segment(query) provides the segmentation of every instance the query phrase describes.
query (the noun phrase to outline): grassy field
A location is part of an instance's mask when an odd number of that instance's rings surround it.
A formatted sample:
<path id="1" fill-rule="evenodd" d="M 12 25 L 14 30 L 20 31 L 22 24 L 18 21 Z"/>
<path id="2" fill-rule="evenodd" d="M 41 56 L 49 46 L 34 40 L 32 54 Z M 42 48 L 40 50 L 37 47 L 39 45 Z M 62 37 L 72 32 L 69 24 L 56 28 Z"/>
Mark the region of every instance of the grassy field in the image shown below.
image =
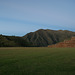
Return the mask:
<path id="1" fill-rule="evenodd" d="M 0 48 L 0 75 L 75 75 L 75 48 L 45 48 L 43 47 L 37 48 L 33 47 L 35 48 Z"/>

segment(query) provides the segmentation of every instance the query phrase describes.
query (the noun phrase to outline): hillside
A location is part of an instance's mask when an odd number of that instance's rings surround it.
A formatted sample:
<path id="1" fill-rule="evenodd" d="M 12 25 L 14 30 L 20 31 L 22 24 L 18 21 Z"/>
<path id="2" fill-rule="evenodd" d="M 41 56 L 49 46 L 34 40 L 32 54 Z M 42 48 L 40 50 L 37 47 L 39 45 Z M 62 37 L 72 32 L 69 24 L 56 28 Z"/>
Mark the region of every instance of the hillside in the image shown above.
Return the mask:
<path id="1" fill-rule="evenodd" d="M 70 31 L 66 30 L 52 30 L 46 29 L 48 30 L 41 29 L 34 32 L 31 32 L 27 34 L 24 36 L 22 37 L 29 42 L 30 42 L 34 45 L 32 46 L 36 46 L 38 47 L 45 46 L 43 47 L 50 45 L 55 44 L 59 42 L 64 41 L 66 39 L 68 39 L 72 37 L 73 36 L 75 36 L 75 32 Z"/>
<path id="2" fill-rule="evenodd" d="M 49 45 L 47 46 L 53 48 L 56 47 L 54 48 L 64 47 L 62 48 L 67 47 L 75 47 L 75 37 L 73 37 L 69 40 L 64 40 L 64 42 L 61 42 L 53 45 Z"/>
<path id="3" fill-rule="evenodd" d="M 26 40 L 21 37 L 13 36 L 8 36 L 0 35 L 0 47 L 23 47 L 30 46 L 30 45 Z"/>

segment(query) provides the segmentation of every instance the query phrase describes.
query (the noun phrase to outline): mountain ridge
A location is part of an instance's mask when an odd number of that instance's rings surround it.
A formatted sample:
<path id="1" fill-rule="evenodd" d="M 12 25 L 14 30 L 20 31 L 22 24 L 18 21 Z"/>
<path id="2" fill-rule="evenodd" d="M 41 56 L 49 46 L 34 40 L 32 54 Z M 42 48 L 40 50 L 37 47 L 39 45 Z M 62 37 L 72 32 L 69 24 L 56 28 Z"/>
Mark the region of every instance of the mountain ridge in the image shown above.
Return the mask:
<path id="1" fill-rule="evenodd" d="M 50 45 L 55 44 L 59 42 L 64 41 L 64 40 L 72 37 L 73 36 L 75 36 L 75 32 L 70 31 L 66 30 L 56 30 L 44 29 L 40 29 L 34 32 L 31 32 L 27 34 L 24 36 L 22 37 L 25 39 L 29 42 L 30 42 L 34 45 L 32 46 L 42 47 L 40 46 L 44 47 Z"/>
<path id="2" fill-rule="evenodd" d="M 70 31 L 66 30 L 56 30 L 44 29 L 40 29 L 34 32 L 27 33 L 27 34 L 21 37 L 16 36 L 12 36 L 0 35 L 0 47 L 47 47 L 49 45 L 56 44 L 56 43 L 64 41 L 66 39 L 68 39 L 74 36 L 75 36 L 75 32 Z"/>

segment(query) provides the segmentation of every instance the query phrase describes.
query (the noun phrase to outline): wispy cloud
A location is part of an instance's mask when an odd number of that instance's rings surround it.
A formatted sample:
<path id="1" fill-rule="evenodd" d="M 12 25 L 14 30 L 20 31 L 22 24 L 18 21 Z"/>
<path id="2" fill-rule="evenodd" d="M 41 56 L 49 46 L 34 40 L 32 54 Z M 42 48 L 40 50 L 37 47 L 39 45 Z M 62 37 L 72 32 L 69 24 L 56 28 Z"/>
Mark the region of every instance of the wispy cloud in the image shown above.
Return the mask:
<path id="1" fill-rule="evenodd" d="M 47 28 L 51 29 L 49 28 L 56 29 L 64 29 L 73 30 L 74 32 L 75 26 L 75 1 L 73 0 L 62 0 L 64 1 L 60 0 L 37 0 L 38 1 L 34 0 L 10 0 L 12 1 L 8 0 L 1 0 L 0 3 L 0 25 L 7 26 L 10 21 L 11 25 L 8 26 L 14 25 L 13 24 L 14 22 L 14 24 L 17 28 L 17 24 L 16 24 L 17 22 L 20 26 L 21 28 L 22 24 L 24 28 L 28 26 L 27 25 L 34 27 L 33 29 L 31 27 L 31 30 L 37 30 L 35 29 L 41 28 L 45 28 L 49 29 Z M 1 22 L 5 22 L 7 24 L 5 24 Z M 29 32 L 28 29 L 27 31 Z"/>

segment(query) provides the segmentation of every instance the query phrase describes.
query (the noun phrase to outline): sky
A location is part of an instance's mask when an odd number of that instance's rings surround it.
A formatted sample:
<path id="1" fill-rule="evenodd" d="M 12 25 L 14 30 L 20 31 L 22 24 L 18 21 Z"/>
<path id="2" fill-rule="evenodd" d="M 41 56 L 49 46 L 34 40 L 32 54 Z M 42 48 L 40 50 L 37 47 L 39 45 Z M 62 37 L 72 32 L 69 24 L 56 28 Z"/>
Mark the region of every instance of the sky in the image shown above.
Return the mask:
<path id="1" fill-rule="evenodd" d="M 7 35 L 23 36 L 24 35 L 30 32 L 33 32 L 39 29 L 44 29 L 59 30 L 67 30 L 74 31 L 75 33 L 75 0 L 0 0 L 0 34 Z"/>

